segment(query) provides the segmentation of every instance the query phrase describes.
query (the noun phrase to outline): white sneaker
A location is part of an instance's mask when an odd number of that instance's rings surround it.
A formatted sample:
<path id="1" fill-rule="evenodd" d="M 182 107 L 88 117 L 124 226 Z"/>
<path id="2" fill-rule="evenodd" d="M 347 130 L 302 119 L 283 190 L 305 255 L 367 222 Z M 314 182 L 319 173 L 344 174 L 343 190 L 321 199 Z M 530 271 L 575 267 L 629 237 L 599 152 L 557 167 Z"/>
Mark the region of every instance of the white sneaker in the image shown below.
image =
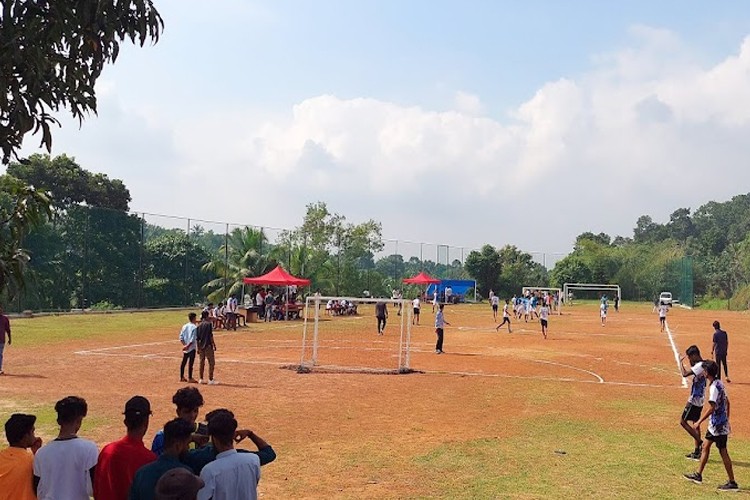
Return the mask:
<path id="1" fill-rule="evenodd" d="M 203 384 L 205 383 L 203 379 L 199 379 L 198 384 Z"/>
<path id="2" fill-rule="evenodd" d="M 217 385 L 219 384 L 218 381 L 214 380 L 209 380 L 208 383 L 208 385 Z"/>

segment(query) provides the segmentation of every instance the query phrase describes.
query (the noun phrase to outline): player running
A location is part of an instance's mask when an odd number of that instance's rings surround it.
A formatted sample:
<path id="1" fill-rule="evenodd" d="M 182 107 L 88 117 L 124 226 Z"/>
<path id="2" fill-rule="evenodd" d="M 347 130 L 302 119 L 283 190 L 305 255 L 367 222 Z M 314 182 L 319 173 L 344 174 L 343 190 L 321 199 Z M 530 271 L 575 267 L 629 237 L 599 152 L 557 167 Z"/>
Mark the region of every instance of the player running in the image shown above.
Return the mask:
<path id="1" fill-rule="evenodd" d="M 606 324 L 607 316 L 607 303 L 603 300 L 600 305 L 600 313 L 601 325 L 603 328 Z"/>
<path id="2" fill-rule="evenodd" d="M 493 318 L 496 322 L 497 321 L 497 317 L 499 305 L 499 298 L 498 296 L 493 294 L 490 300 L 493 313 Z"/>
<path id="3" fill-rule="evenodd" d="M 511 326 L 511 322 L 509 310 L 509 301 L 507 298 L 503 307 L 503 322 L 496 327 L 496 331 L 499 331 L 500 328 L 507 323 L 508 327 L 508 333 L 512 333 Z"/>
<path id="4" fill-rule="evenodd" d="M 668 311 L 668 305 L 663 302 L 660 302 L 658 309 L 660 325 L 660 332 L 664 332 L 666 322 L 666 318 Z"/>
<path id="5" fill-rule="evenodd" d="M 549 316 L 549 308 L 547 304 L 543 302 L 540 310 L 538 316 L 539 316 L 542 332 L 544 339 L 547 339 L 548 318 Z"/>

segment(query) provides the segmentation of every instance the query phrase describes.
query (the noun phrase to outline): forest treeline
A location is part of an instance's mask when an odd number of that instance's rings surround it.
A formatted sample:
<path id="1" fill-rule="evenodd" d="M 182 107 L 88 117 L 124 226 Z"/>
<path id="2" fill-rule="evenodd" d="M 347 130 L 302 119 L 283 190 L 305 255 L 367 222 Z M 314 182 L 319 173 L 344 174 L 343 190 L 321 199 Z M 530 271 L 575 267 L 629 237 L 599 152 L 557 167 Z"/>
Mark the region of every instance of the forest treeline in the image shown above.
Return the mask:
<path id="1" fill-rule="evenodd" d="M 486 297 L 490 290 L 508 298 L 525 286 L 562 286 L 564 282 L 619 283 L 625 299 L 650 300 L 661 291 L 668 290 L 683 301 L 732 298 L 733 307 L 747 307 L 750 291 L 750 195 L 739 195 L 726 202 L 710 202 L 695 210 L 680 208 L 662 225 L 646 214 L 637 220 L 631 237 L 589 232 L 577 236 L 572 252 L 548 271 L 529 254 L 510 244 L 498 248 L 488 244 L 463 256 L 464 260 L 444 256 L 441 262 L 416 255 L 403 255 L 385 246 L 380 223 L 374 220 L 354 223 L 328 209 L 324 202 L 310 203 L 299 226 L 272 235 L 260 227 L 237 227 L 219 233 L 196 224 L 182 230 L 153 224 L 130 211 L 131 196 L 123 181 L 87 171 L 70 156 L 33 155 L 23 161 L 10 163 L 5 175 L 0 176 L 0 215 L 12 213 L 19 185 L 50 191 L 50 217 L 23 235 L 21 245 L 28 258 L 23 267 L 22 287 L 5 286 L 2 292 L 12 309 L 57 310 L 85 307 L 156 307 L 186 305 L 210 300 L 217 301 L 242 292 L 242 277 L 261 275 L 280 263 L 294 274 L 312 279 L 312 288 L 327 294 L 360 296 L 365 290 L 376 296 L 388 296 L 393 288 L 402 287 L 401 279 L 422 271 L 446 279 L 476 279 L 478 295 Z M 0 248 L 8 256 L 18 249 Z M 407 296 L 419 290 L 406 290 Z"/>

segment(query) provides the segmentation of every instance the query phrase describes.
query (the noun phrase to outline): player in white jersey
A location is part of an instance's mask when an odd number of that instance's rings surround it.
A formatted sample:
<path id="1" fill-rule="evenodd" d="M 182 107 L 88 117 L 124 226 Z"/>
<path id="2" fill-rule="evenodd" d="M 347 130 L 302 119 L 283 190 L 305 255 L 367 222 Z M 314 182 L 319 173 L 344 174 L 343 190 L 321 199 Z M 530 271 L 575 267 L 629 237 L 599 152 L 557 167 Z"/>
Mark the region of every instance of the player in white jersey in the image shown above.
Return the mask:
<path id="1" fill-rule="evenodd" d="M 496 332 L 501 327 L 507 323 L 508 327 L 508 333 L 512 333 L 511 328 L 511 322 L 509 308 L 510 308 L 509 304 L 509 300 L 506 299 L 503 308 L 503 322 L 496 327 Z"/>
<path id="2" fill-rule="evenodd" d="M 493 294 L 490 299 L 493 313 L 493 317 L 495 321 L 497 320 L 497 316 L 499 304 L 499 297 Z"/>
<path id="3" fill-rule="evenodd" d="M 545 340 L 547 337 L 547 333 L 549 313 L 549 308 L 546 303 L 542 303 L 542 305 L 539 313 L 539 317 L 541 325 L 542 333 Z"/>

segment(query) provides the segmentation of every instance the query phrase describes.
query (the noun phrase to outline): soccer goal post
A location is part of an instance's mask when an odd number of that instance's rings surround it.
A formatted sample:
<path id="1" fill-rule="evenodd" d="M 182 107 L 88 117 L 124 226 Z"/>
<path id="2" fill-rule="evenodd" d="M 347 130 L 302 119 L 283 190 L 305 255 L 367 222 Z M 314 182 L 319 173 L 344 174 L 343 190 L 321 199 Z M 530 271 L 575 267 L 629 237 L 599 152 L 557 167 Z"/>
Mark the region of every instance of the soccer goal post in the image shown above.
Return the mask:
<path id="1" fill-rule="evenodd" d="M 584 291 L 588 291 L 605 292 L 616 293 L 617 297 L 622 298 L 621 289 L 619 285 L 615 284 L 602 284 L 580 283 L 565 283 L 563 286 L 563 296 L 566 304 L 571 305 L 574 297 L 575 296 L 571 293 L 577 290 Z"/>
<path id="2" fill-rule="evenodd" d="M 412 301 L 400 299 L 361 298 L 328 296 L 309 296 L 305 302 L 300 371 L 383 373 L 406 373 L 410 371 L 410 350 L 413 314 Z M 375 305 L 383 302 L 388 315 L 383 335 L 379 334 Z"/>
<path id="3" fill-rule="evenodd" d="M 552 296 L 551 307 L 551 312 L 559 315 L 562 314 L 561 309 L 562 303 L 560 299 L 563 297 L 561 288 L 546 287 L 524 286 L 522 289 L 522 295 L 525 296 L 528 294 L 536 294 L 539 299 L 544 300 L 548 296 Z"/>

